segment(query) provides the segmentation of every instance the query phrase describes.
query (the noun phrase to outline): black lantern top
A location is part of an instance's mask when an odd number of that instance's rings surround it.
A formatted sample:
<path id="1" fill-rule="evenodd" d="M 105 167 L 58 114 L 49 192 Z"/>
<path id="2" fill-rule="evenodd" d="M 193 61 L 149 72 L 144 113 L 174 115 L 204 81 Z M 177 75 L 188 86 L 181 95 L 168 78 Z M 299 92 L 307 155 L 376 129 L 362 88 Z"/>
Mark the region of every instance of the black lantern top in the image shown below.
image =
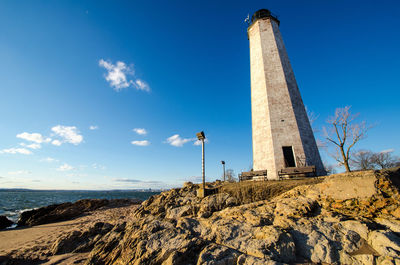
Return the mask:
<path id="1" fill-rule="evenodd" d="M 267 9 L 261 9 L 257 11 L 256 11 L 253 15 L 251 19 L 251 24 L 252 24 L 259 19 L 264 18 L 271 18 L 275 20 L 278 24 L 279 26 L 280 22 L 278 19 L 278 17 L 269 10 Z"/>

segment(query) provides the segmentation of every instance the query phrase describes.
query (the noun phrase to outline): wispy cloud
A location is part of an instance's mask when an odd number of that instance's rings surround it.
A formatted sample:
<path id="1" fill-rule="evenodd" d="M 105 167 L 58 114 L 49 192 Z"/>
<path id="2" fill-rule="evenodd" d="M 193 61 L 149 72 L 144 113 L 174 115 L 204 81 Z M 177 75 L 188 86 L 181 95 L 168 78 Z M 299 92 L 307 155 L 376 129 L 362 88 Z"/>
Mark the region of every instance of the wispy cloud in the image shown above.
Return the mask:
<path id="1" fill-rule="evenodd" d="M 176 134 L 172 136 L 168 138 L 167 137 L 166 143 L 170 144 L 172 146 L 178 147 L 182 147 L 185 143 L 190 142 L 196 140 L 193 138 L 181 138 L 179 134 Z"/>
<path id="2" fill-rule="evenodd" d="M 76 145 L 80 144 L 83 140 L 83 136 L 79 134 L 77 127 L 73 126 L 66 126 L 58 125 L 56 126 L 55 126 L 51 129 L 54 133 L 56 135 L 60 137 L 61 137 L 61 141 L 59 140 L 53 140 L 52 143 L 54 145 L 60 146 L 63 143 L 70 143 Z"/>
<path id="3" fill-rule="evenodd" d="M 193 145 L 198 146 L 202 144 L 203 143 L 199 140 L 194 140 L 194 141 Z M 203 141 L 206 143 L 209 143 L 208 139 L 207 138 Z"/>
<path id="4" fill-rule="evenodd" d="M 21 146 L 33 149 L 39 149 L 41 148 L 41 144 L 35 143 L 30 144 L 20 143 L 20 147 Z"/>
<path id="5" fill-rule="evenodd" d="M 69 173 L 67 174 L 66 175 L 66 176 L 71 177 L 86 177 L 89 175 L 85 173 Z"/>
<path id="6" fill-rule="evenodd" d="M 25 148 L 8 148 L 10 149 L 6 149 L 0 150 L 1 155 L 2 154 L 4 153 L 11 154 L 20 154 L 29 155 L 33 153 L 29 150 Z"/>
<path id="7" fill-rule="evenodd" d="M 202 176 L 191 176 L 184 180 L 185 182 L 188 181 L 195 183 L 203 182 L 202 181 Z"/>
<path id="8" fill-rule="evenodd" d="M 96 125 L 92 125 L 88 128 L 91 130 L 96 130 L 100 128 Z"/>
<path id="9" fill-rule="evenodd" d="M 104 170 L 107 168 L 105 166 L 100 164 L 94 163 L 93 162 L 92 167 L 95 169 L 99 169 Z"/>
<path id="10" fill-rule="evenodd" d="M 14 171 L 8 172 L 8 175 L 24 175 L 31 174 L 31 171 L 25 170 L 17 170 L 19 171 Z"/>
<path id="11" fill-rule="evenodd" d="M 120 179 L 113 179 L 113 181 L 118 182 L 127 182 L 134 183 L 138 183 L 142 182 L 141 180 L 131 179 L 126 178 L 122 178 Z"/>
<path id="12" fill-rule="evenodd" d="M 69 171 L 75 168 L 72 167 L 72 166 L 66 163 L 65 163 L 62 165 L 58 168 L 57 167 L 57 171 Z"/>
<path id="13" fill-rule="evenodd" d="M 134 179 L 126 178 L 116 178 L 112 180 L 115 182 L 132 183 L 149 184 L 160 184 L 164 182 L 159 181 L 146 181 Z"/>
<path id="14" fill-rule="evenodd" d="M 140 79 L 137 79 L 134 83 L 135 87 L 139 90 L 141 90 L 149 92 L 150 90 L 150 88 L 148 84 L 144 81 Z"/>
<path id="15" fill-rule="evenodd" d="M 42 162 L 46 162 L 50 163 L 54 162 L 58 162 L 58 160 L 50 157 L 47 157 L 40 160 Z"/>
<path id="16" fill-rule="evenodd" d="M 129 188 L 146 188 L 146 189 L 150 188 L 155 189 L 153 188 L 160 189 L 164 189 L 169 187 L 173 187 L 174 186 L 170 184 L 162 181 L 152 181 L 154 180 L 145 181 L 136 179 L 126 178 L 113 178 L 112 181 L 115 184 L 111 185 L 116 188 L 120 188 L 124 189 Z"/>
<path id="17" fill-rule="evenodd" d="M 40 149 L 41 147 L 41 145 L 36 143 L 32 143 L 32 144 L 25 146 L 32 149 Z"/>
<path id="18" fill-rule="evenodd" d="M 56 146 L 61 146 L 62 144 L 63 143 L 59 140 L 53 140 L 51 143 Z"/>
<path id="19" fill-rule="evenodd" d="M 107 70 L 107 73 L 105 74 L 105 78 L 113 89 L 118 92 L 125 88 L 132 86 L 139 90 L 150 91 L 149 85 L 144 81 L 140 79 L 132 80 L 136 78 L 134 78 L 134 71 L 133 66 L 129 66 L 125 63 L 121 61 L 117 61 L 114 65 L 112 62 L 104 60 L 105 59 L 99 59 L 99 65 Z M 132 77 L 133 79 L 128 78 Z"/>
<path id="20" fill-rule="evenodd" d="M 132 141 L 131 144 L 139 146 L 146 146 L 150 145 L 150 142 L 147 140 L 143 140 L 139 141 Z"/>
<path id="21" fill-rule="evenodd" d="M 390 153 L 394 152 L 394 149 L 386 149 L 388 150 L 383 150 L 379 152 L 381 153 Z"/>
<path id="22" fill-rule="evenodd" d="M 17 134 L 16 137 L 28 141 L 34 142 L 38 144 L 46 142 L 47 143 L 51 141 L 51 139 L 49 138 L 45 138 L 39 133 L 32 133 L 22 132 L 24 133 Z"/>
<path id="23" fill-rule="evenodd" d="M 133 131 L 140 135 L 146 135 L 147 133 L 146 129 L 142 128 L 134 128 Z"/>

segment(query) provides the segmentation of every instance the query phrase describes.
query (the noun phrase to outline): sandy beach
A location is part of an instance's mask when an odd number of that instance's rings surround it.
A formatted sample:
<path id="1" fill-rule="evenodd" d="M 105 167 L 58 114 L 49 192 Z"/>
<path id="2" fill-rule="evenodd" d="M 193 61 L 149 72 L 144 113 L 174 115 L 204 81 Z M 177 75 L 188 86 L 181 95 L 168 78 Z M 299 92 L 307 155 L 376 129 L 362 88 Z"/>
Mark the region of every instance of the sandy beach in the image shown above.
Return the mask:
<path id="1" fill-rule="evenodd" d="M 25 228 L 19 228 L 0 231 L 0 262 L 2 256 L 8 256 L 17 259 L 48 261 L 43 264 L 56 264 L 60 262 L 64 264 L 79 264 L 85 262 L 88 253 L 72 253 L 50 256 L 58 239 L 75 231 L 84 232 L 89 230 L 95 223 L 100 222 L 109 223 L 113 225 L 122 223 L 128 220 L 130 215 L 139 205 L 128 206 L 94 211 L 83 216 L 67 221 L 47 224 Z"/>

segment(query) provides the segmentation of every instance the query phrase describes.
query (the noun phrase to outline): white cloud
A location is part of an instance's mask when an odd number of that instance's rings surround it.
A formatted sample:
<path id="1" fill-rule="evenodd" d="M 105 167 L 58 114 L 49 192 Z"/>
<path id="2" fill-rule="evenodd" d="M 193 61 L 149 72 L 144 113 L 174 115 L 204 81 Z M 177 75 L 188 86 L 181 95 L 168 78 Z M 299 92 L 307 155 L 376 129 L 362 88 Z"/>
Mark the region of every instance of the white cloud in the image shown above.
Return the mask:
<path id="1" fill-rule="evenodd" d="M 41 147 L 41 145 L 36 143 L 33 143 L 31 144 L 25 146 L 32 149 L 40 149 Z"/>
<path id="2" fill-rule="evenodd" d="M 69 171 L 73 169 L 74 169 L 74 168 L 66 163 L 65 163 L 58 168 L 56 169 L 59 171 Z"/>
<path id="3" fill-rule="evenodd" d="M 394 149 L 386 149 L 388 150 L 383 150 L 379 153 L 390 153 L 394 152 Z"/>
<path id="4" fill-rule="evenodd" d="M 67 176 L 70 177 L 86 177 L 89 175 L 85 173 L 68 173 Z"/>
<path id="5" fill-rule="evenodd" d="M 145 181 L 136 179 L 124 178 L 113 178 L 112 181 L 117 182 L 130 183 L 147 184 L 163 184 L 163 182 L 159 181 Z"/>
<path id="6" fill-rule="evenodd" d="M 29 155 L 33 153 L 29 150 L 25 148 L 10 148 L 8 149 L 4 149 L 0 151 L 0 153 L 16 154 L 20 154 Z"/>
<path id="7" fill-rule="evenodd" d="M 55 126 L 51 129 L 54 133 L 62 138 L 62 141 L 57 140 L 53 140 L 52 143 L 53 145 L 57 145 L 57 146 L 61 145 L 61 142 L 64 142 L 73 144 L 77 145 L 83 141 L 83 136 L 79 134 L 79 132 L 75 126 L 66 126 L 58 125 L 56 126 Z"/>
<path id="8" fill-rule="evenodd" d="M 103 67 L 107 70 L 107 74 L 105 75 L 105 79 L 109 82 L 111 87 L 113 87 L 115 91 L 120 91 L 124 88 L 126 88 L 130 86 L 131 81 L 127 79 L 127 75 L 131 75 L 133 74 L 133 70 L 124 63 L 125 62 L 118 61 L 115 65 L 110 62 L 109 62 L 102 59 L 99 61 L 99 65 Z"/>
<path id="9" fill-rule="evenodd" d="M 186 180 L 185 178 L 185 182 L 188 181 L 195 183 L 199 183 L 202 182 L 202 176 L 192 176 L 188 177 Z"/>
<path id="10" fill-rule="evenodd" d="M 100 164 L 94 163 L 93 162 L 92 167 L 95 169 L 99 169 L 104 170 L 107 168 L 105 166 Z"/>
<path id="11" fill-rule="evenodd" d="M 148 84 L 144 81 L 140 79 L 137 79 L 134 83 L 135 87 L 139 90 L 141 90 L 149 92 L 150 90 L 150 88 Z"/>
<path id="12" fill-rule="evenodd" d="M 182 138 L 178 135 L 180 134 L 176 134 L 172 136 L 168 138 L 167 138 L 166 142 L 171 145 L 174 146 L 178 147 L 182 147 L 185 143 L 190 142 L 195 140 L 192 138 Z"/>
<path id="13" fill-rule="evenodd" d="M 19 145 L 25 147 L 27 147 L 33 149 L 40 149 L 41 147 L 41 145 L 36 143 L 28 144 L 24 143 L 20 143 Z"/>
<path id="14" fill-rule="evenodd" d="M 49 138 L 44 138 L 41 134 L 37 133 L 32 133 L 22 132 L 24 133 L 17 134 L 16 137 L 19 138 L 29 141 L 34 142 L 39 144 L 42 143 L 46 142 L 47 143 L 51 141 L 51 139 Z"/>
<path id="15" fill-rule="evenodd" d="M 134 128 L 133 131 L 140 135 L 146 135 L 147 133 L 146 129 L 142 128 Z"/>
<path id="16" fill-rule="evenodd" d="M 51 143 L 54 145 L 58 146 L 62 145 L 62 142 L 58 140 L 53 140 Z"/>
<path id="17" fill-rule="evenodd" d="M 57 162 L 59 160 L 49 157 L 39 160 L 42 162 L 49 162 L 49 163 L 53 162 Z"/>
<path id="18" fill-rule="evenodd" d="M 141 140 L 143 141 L 132 141 L 131 144 L 139 146 L 146 146 L 150 145 L 150 142 L 146 140 Z"/>
<path id="19" fill-rule="evenodd" d="M 92 125 L 88 128 L 91 130 L 97 130 L 99 127 L 96 125 Z"/>
<path id="20" fill-rule="evenodd" d="M 106 81 L 108 81 L 110 85 L 114 90 L 118 92 L 125 88 L 132 86 L 139 90 L 150 92 L 150 88 L 148 84 L 144 81 L 140 79 L 133 80 L 128 78 L 128 76 L 134 77 L 134 71 L 133 67 L 127 66 L 123 61 L 117 61 L 115 65 L 112 62 L 101 59 L 99 61 L 99 65 L 107 70 L 107 74 L 105 76 Z"/>
<path id="21" fill-rule="evenodd" d="M 31 174 L 31 172 L 26 170 L 20 170 L 18 171 L 8 172 L 8 175 L 22 175 Z"/>

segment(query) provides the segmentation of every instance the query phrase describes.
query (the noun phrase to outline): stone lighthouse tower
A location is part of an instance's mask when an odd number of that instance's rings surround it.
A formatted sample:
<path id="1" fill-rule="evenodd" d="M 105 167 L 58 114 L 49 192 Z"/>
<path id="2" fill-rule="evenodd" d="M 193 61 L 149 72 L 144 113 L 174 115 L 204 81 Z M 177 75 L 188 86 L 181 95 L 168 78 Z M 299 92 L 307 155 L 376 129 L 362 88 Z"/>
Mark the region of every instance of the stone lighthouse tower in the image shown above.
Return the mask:
<path id="1" fill-rule="evenodd" d="M 255 171 L 262 170 L 267 170 L 267 179 L 277 179 L 279 170 L 290 167 L 296 167 L 315 166 L 317 175 L 325 174 L 325 172 L 311 127 L 283 41 L 279 28 L 280 21 L 269 10 L 263 9 L 256 12 L 251 19 L 251 23 L 248 28 L 248 36 L 250 44 L 251 90 L 252 121 L 253 167 Z"/>

